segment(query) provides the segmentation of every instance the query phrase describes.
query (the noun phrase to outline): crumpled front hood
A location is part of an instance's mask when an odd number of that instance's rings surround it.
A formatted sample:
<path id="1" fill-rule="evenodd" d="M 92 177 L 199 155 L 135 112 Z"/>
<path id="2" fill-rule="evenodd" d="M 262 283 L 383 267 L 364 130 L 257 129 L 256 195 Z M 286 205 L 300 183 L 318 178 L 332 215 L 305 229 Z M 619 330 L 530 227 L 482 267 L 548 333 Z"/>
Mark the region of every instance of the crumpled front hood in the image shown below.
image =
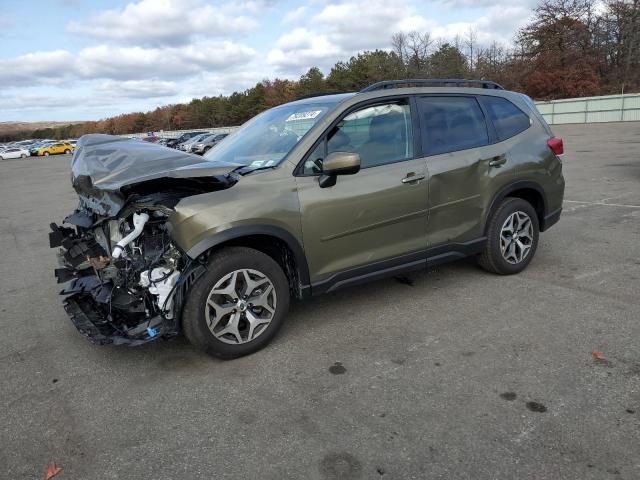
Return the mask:
<path id="1" fill-rule="evenodd" d="M 78 142 L 73 157 L 71 167 L 73 187 L 80 193 L 76 187 L 79 177 L 89 177 L 93 187 L 103 190 L 117 191 L 123 186 L 163 177 L 184 178 L 191 178 L 224 174 L 242 165 L 219 162 L 211 162 L 201 157 L 140 140 L 101 134 L 89 134 L 83 136 Z"/>
<path id="2" fill-rule="evenodd" d="M 115 136 L 100 134 L 91 134 L 82 136 L 76 146 L 71 165 L 71 183 L 85 206 L 101 215 L 115 215 L 125 202 L 121 188 L 163 178 L 172 179 L 211 179 L 228 173 L 242 165 L 222 162 L 211 162 L 201 157 L 147 142 Z"/>

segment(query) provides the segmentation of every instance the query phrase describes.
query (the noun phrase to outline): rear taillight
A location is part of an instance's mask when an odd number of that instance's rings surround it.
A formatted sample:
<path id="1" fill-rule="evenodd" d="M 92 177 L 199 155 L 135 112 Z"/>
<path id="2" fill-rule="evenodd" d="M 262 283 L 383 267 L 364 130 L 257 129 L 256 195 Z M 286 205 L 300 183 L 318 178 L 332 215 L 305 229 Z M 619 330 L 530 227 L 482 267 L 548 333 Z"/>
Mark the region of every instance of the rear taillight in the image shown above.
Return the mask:
<path id="1" fill-rule="evenodd" d="M 548 140 L 547 143 L 549 147 L 553 152 L 554 154 L 558 155 L 562 155 L 564 152 L 563 144 L 563 140 L 561 138 L 553 137 Z"/>

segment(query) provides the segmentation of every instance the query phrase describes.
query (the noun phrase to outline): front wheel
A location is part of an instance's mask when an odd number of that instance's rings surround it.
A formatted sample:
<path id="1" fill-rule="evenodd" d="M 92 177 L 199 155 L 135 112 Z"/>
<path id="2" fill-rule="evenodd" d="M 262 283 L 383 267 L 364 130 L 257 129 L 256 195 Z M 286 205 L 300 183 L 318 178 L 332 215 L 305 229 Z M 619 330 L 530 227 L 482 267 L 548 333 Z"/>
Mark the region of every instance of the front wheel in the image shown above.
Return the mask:
<path id="1" fill-rule="evenodd" d="M 537 214 L 531 204 L 521 198 L 506 198 L 500 204 L 489 220 L 487 231 L 487 241 L 483 253 L 479 255 L 478 260 L 479 265 L 486 270 L 497 274 L 506 275 L 518 273 L 524 269 L 531 261 L 536 251 L 539 237 L 539 227 Z"/>
<path id="2" fill-rule="evenodd" d="M 48 152 L 44 152 L 44 156 L 48 156 L 51 154 Z"/>
<path id="3" fill-rule="evenodd" d="M 64 151 L 65 154 L 70 154 L 71 152 L 71 151 L 67 149 L 67 150 Z"/>
<path id="4" fill-rule="evenodd" d="M 211 255 L 206 273 L 195 283 L 187 294 L 182 320 L 183 331 L 187 339 L 196 346 L 212 355 L 222 358 L 234 358 L 254 353 L 268 344 L 282 325 L 289 306 L 289 286 L 287 278 L 279 264 L 269 256 L 259 251 L 244 247 L 227 247 Z"/>
<path id="5" fill-rule="evenodd" d="M 21 154 L 20 157 L 21 158 L 26 158 L 26 155 L 25 154 Z"/>

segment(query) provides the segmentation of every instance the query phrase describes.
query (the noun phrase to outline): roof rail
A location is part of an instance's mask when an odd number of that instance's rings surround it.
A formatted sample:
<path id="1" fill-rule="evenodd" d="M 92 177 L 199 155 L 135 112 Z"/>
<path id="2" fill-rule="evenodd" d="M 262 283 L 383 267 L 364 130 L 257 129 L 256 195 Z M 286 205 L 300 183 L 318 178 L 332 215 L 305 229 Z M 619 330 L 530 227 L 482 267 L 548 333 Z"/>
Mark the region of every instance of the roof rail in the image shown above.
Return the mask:
<path id="1" fill-rule="evenodd" d="M 358 92 L 362 93 L 393 88 L 398 88 L 416 86 L 429 86 L 433 87 L 444 86 L 465 87 L 463 86 L 491 89 L 505 90 L 502 86 L 492 81 L 482 80 L 456 79 L 404 79 L 402 80 L 390 80 L 373 83 Z"/>

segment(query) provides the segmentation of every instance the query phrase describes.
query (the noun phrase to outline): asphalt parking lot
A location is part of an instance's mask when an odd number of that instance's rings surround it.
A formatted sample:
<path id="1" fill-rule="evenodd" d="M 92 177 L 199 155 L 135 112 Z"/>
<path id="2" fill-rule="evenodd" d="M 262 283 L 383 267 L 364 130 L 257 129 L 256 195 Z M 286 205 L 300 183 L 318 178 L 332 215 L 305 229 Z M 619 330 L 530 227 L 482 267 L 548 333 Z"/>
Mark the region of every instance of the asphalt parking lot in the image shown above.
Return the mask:
<path id="1" fill-rule="evenodd" d="M 560 223 L 542 235 L 537 255 L 528 269 L 516 277 L 499 277 L 482 272 L 469 260 L 413 276 L 413 287 L 391 279 L 342 291 L 294 305 L 289 320 L 272 345 L 252 356 L 224 363 L 195 351 L 181 338 L 136 348 L 96 347 L 78 334 L 64 313 L 53 274 L 55 255 L 48 247 L 48 223 L 60 220 L 74 208 L 77 199 L 69 184 L 68 155 L 0 162 L 0 379 L 0 478 L 41 479 L 51 460 L 63 468 L 60 479 L 160 478 L 261 479 L 638 479 L 640 471 L 640 123 L 554 127 L 554 131 L 565 140 L 566 203 Z M 602 352 L 603 359 L 593 359 L 592 351 Z"/>

